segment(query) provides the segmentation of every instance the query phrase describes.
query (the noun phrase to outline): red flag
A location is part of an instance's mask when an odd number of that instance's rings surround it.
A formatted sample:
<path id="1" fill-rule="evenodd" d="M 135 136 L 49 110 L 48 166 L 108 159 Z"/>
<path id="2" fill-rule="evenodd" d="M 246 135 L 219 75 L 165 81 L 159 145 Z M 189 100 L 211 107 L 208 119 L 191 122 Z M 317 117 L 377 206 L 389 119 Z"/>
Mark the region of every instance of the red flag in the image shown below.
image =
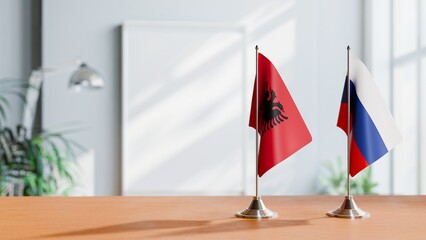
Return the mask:
<path id="1" fill-rule="evenodd" d="M 258 132 L 261 136 L 259 153 L 258 174 L 261 176 L 277 164 L 284 160 L 313 140 L 308 129 L 279 73 L 271 62 L 266 57 L 259 53 L 258 56 L 258 76 L 259 86 L 258 99 L 259 103 L 258 120 Z M 256 81 L 253 92 L 249 126 L 256 128 Z"/>

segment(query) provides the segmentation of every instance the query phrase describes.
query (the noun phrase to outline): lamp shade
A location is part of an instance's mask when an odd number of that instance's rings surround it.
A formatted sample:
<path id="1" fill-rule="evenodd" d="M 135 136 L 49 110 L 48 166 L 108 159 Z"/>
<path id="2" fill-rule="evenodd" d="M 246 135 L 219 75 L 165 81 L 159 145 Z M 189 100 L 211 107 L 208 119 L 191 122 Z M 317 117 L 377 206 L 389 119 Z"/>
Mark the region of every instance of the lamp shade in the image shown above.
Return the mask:
<path id="1" fill-rule="evenodd" d="M 82 63 L 79 67 L 72 75 L 70 79 L 69 85 L 71 88 L 75 88 L 79 89 L 80 88 L 99 89 L 103 87 L 104 85 L 104 80 L 102 76 L 95 70 L 84 63 Z"/>

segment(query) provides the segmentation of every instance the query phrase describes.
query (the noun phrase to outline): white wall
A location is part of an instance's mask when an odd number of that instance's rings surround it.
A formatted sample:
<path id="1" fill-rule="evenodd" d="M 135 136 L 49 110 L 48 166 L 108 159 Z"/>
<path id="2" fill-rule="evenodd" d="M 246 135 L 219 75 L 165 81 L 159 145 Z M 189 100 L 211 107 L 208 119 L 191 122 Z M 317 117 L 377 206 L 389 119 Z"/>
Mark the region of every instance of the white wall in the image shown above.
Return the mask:
<path id="1" fill-rule="evenodd" d="M 44 0 L 43 5 L 43 63 L 47 66 L 58 66 L 70 64 L 79 56 L 100 71 L 106 79 L 106 87 L 100 92 L 84 92 L 77 94 L 67 89 L 67 75 L 59 76 L 44 82 L 43 109 L 43 127 L 50 127 L 77 120 L 90 128 L 86 131 L 75 134 L 74 138 L 85 146 L 94 158 L 94 182 L 96 195 L 114 195 L 120 193 L 120 108 L 121 56 L 120 27 L 125 20 L 139 20 L 231 23 L 247 26 L 250 46 L 260 45 L 263 53 L 271 59 L 281 73 L 312 133 L 313 142 L 290 159 L 274 168 L 261 179 L 261 194 L 313 194 L 318 184 L 318 174 L 322 161 L 340 156 L 345 152 L 345 137 L 335 126 L 345 72 L 346 47 L 349 43 L 356 54 L 362 52 L 361 1 L 315 0 L 306 0 L 264 1 L 258 0 L 242 1 L 201 1 L 191 0 L 179 1 L 163 0 L 159 1 L 127 0 L 80 0 L 66 1 Z M 254 53 L 248 57 L 250 65 L 254 57 Z M 253 68 L 248 81 L 252 82 Z M 252 153 L 247 156 L 254 159 Z M 251 183 L 248 189 L 254 189 Z"/>
<path id="2" fill-rule="evenodd" d="M 29 0 L 0 0 L 0 79 L 5 78 L 10 78 L 23 80 L 27 80 L 31 71 L 32 58 L 31 51 L 31 5 Z M 11 98 L 11 108 L 8 113 L 7 125 L 12 127 L 16 124 L 20 122 L 22 110 L 22 102 L 15 98 Z"/>

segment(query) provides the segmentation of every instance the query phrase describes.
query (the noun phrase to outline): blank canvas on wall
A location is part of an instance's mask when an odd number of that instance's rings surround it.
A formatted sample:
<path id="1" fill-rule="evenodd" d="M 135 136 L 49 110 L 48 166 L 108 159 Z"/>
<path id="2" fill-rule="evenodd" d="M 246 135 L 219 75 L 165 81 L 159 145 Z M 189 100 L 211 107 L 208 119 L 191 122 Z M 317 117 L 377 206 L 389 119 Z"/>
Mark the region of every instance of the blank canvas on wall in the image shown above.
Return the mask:
<path id="1" fill-rule="evenodd" d="M 243 28 L 232 26 L 208 24 L 137 22 L 124 23 L 122 32 L 122 195 L 213 195 L 242 194 L 244 178 L 244 136 L 247 126 L 246 111 L 244 102 L 246 85 L 245 80 L 245 36 Z"/>

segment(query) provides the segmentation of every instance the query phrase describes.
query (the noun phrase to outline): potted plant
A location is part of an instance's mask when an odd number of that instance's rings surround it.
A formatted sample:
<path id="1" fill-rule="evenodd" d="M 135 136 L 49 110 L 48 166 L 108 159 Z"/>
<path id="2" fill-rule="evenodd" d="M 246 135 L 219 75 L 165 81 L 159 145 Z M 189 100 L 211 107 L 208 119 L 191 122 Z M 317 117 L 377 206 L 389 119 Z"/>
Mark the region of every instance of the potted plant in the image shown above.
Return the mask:
<path id="1" fill-rule="evenodd" d="M 23 92 L 31 86 L 25 82 L 14 80 L 0 80 L 0 194 L 4 196 L 16 196 L 67 195 L 75 184 L 74 170 L 77 166 L 75 161 L 74 148 L 80 146 L 63 135 L 68 131 L 60 131 L 56 132 L 48 131 L 40 131 L 31 135 L 26 133 L 33 130 L 19 125 L 14 130 L 3 125 L 7 115 L 7 110 L 10 106 L 8 95 L 19 97 L 25 104 L 26 98 Z"/>
<path id="2" fill-rule="evenodd" d="M 341 157 L 337 157 L 337 161 L 333 163 L 333 162 L 328 161 L 324 163 L 324 167 L 326 171 L 325 174 L 320 176 L 322 186 L 321 193 L 325 194 L 338 195 L 342 195 L 346 194 L 347 188 L 346 184 L 347 178 L 347 169 L 343 166 L 343 162 Z M 363 171 L 353 178 L 352 178 L 350 182 L 350 186 L 351 192 L 355 195 L 365 195 L 376 194 L 375 189 L 378 184 L 372 180 L 372 171 L 371 167 L 369 167 Z"/>

